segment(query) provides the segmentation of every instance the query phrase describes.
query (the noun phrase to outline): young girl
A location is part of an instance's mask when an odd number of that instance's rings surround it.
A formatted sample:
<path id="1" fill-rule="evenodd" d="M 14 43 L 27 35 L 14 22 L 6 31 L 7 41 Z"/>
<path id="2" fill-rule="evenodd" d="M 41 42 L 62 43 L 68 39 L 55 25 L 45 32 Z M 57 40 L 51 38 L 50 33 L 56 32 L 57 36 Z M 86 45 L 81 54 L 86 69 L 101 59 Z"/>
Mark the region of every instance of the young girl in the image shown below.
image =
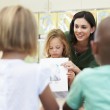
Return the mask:
<path id="1" fill-rule="evenodd" d="M 38 110 L 38 108 L 39 96 L 45 110 L 59 110 L 58 104 L 57 104 L 49 87 L 50 69 L 49 71 L 48 67 L 43 67 L 43 65 L 40 65 L 36 63 L 31 64 L 24 61 L 24 58 L 28 55 L 33 55 L 36 53 L 37 47 L 37 34 L 36 29 L 37 31 L 35 19 L 32 13 L 27 9 L 21 6 L 10 6 L 12 7 L 7 7 L 3 8 L 0 12 L 0 51 L 3 51 L 3 55 L 1 60 L 0 58 L 0 110 L 5 110 L 3 109 L 10 110 Z"/>
<path id="2" fill-rule="evenodd" d="M 48 58 L 56 58 L 69 57 L 70 53 L 69 45 L 67 41 L 64 32 L 59 29 L 54 29 L 52 30 L 48 33 L 46 42 L 45 47 L 45 51 L 44 49 L 45 53 L 45 56 Z M 70 86 L 72 81 L 73 81 L 74 77 L 74 72 L 70 71 L 67 73 L 68 77 L 68 86 Z"/>
<path id="3" fill-rule="evenodd" d="M 52 58 L 56 58 L 69 57 L 70 54 L 69 47 L 68 43 L 64 34 L 63 31 L 62 31 L 59 29 L 54 29 L 52 30 L 48 33 L 46 42 L 45 47 L 45 56 L 49 58 L 51 57 Z"/>

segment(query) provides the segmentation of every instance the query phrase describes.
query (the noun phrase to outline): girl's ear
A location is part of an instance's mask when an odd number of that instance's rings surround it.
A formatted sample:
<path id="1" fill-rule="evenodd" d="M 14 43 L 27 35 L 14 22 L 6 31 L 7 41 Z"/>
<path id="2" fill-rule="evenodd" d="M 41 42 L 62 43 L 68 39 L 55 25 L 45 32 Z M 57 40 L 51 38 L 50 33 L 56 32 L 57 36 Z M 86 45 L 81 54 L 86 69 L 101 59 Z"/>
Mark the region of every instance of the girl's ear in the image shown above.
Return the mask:
<path id="1" fill-rule="evenodd" d="M 96 27 L 92 27 L 91 29 L 91 33 L 90 31 L 91 35 L 96 29 Z"/>

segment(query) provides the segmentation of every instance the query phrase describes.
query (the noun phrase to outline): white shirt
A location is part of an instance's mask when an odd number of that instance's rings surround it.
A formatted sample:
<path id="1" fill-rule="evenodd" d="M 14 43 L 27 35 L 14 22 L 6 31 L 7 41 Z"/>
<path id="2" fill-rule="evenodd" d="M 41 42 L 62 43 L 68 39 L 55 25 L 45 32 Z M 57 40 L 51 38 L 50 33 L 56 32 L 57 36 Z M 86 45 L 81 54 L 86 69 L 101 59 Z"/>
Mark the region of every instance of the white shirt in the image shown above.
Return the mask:
<path id="1" fill-rule="evenodd" d="M 38 110 L 39 104 L 38 106 L 39 100 L 39 93 L 40 95 L 49 83 L 50 79 L 50 70 L 42 65 L 35 63 L 27 63 L 22 60 L 17 59 L 11 60 L 7 60 L 1 59 L 0 62 L 0 110 Z"/>

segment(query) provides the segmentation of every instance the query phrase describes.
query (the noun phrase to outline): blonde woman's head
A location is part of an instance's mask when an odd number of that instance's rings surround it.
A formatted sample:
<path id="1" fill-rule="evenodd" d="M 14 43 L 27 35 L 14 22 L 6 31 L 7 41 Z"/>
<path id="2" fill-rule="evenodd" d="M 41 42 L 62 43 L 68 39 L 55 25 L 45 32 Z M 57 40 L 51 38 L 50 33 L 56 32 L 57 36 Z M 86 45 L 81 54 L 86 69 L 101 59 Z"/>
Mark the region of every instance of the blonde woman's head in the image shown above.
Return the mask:
<path id="1" fill-rule="evenodd" d="M 32 13 L 32 12 L 25 8 L 21 6 L 9 6 L 11 7 L 6 7 L 1 10 L 0 13 L 0 50 L 5 51 L 11 51 L 22 52 L 32 55 L 36 53 L 37 49 L 37 28 L 35 19 L 33 14 Z"/>

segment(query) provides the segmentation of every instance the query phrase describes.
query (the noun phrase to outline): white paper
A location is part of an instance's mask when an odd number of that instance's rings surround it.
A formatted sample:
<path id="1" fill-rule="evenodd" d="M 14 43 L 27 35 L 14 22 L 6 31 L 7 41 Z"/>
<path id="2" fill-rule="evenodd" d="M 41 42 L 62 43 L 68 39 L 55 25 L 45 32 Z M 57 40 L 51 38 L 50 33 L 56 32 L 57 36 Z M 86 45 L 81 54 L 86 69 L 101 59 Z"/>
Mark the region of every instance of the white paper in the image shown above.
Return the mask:
<path id="1" fill-rule="evenodd" d="M 62 66 L 60 65 L 63 63 L 68 61 L 68 58 L 43 58 L 45 59 L 41 59 L 40 62 L 41 63 L 48 65 L 49 65 L 50 68 L 52 72 L 51 71 L 50 82 L 50 86 L 52 91 L 55 92 L 68 91 L 68 81 L 67 74 L 68 70 Z"/>

